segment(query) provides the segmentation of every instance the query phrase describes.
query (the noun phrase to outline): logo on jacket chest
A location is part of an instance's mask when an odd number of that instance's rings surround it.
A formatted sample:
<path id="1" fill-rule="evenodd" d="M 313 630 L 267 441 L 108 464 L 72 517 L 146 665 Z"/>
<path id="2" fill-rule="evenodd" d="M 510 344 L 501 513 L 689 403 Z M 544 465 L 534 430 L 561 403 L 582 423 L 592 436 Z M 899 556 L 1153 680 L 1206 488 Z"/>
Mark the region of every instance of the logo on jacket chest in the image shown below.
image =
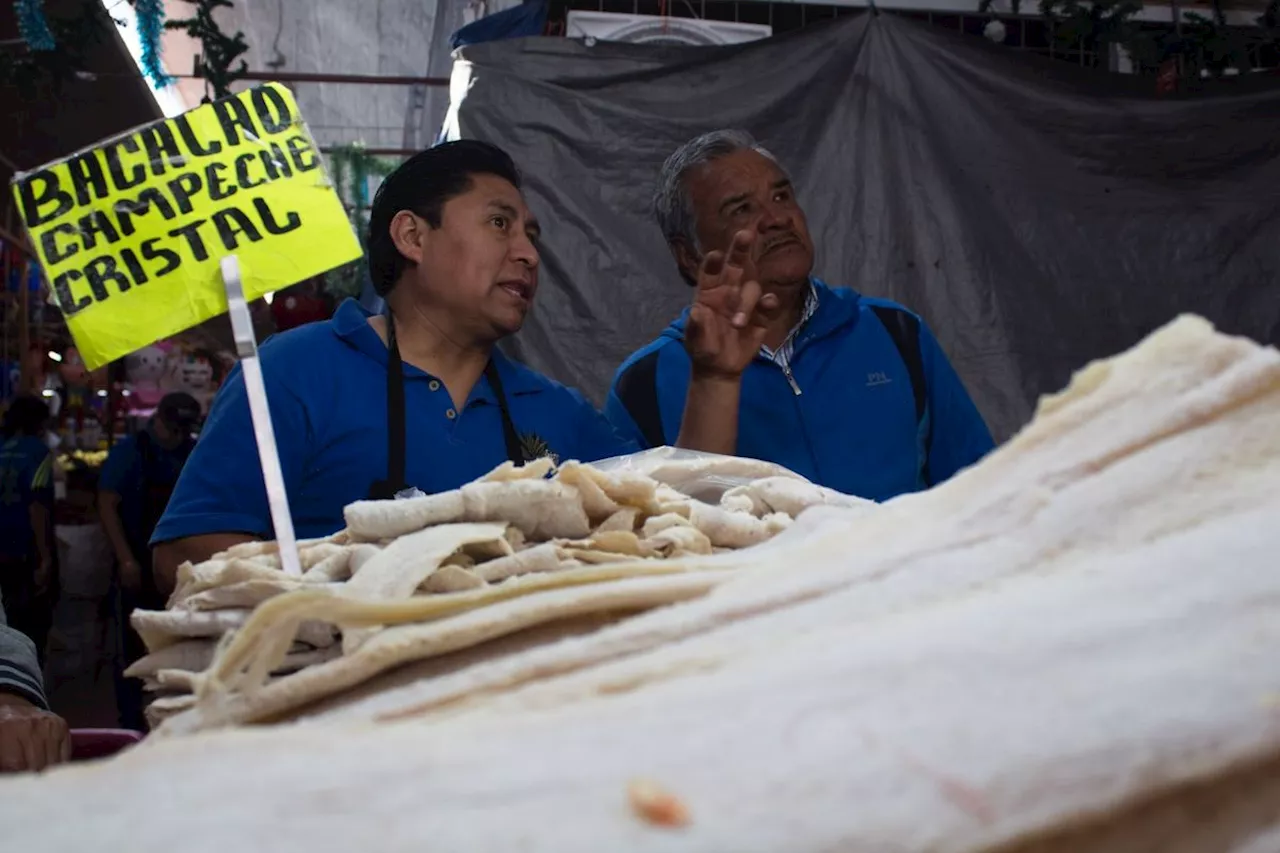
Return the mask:
<path id="1" fill-rule="evenodd" d="M 522 453 L 526 462 L 531 462 L 544 457 L 550 457 L 553 463 L 559 465 L 558 455 L 551 449 L 547 441 L 536 433 L 527 433 L 520 436 L 520 444 Z"/>
<path id="2" fill-rule="evenodd" d="M 867 375 L 866 387 L 876 387 L 890 384 L 892 381 L 886 372 L 876 371 L 878 372 L 868 372 Z"/>

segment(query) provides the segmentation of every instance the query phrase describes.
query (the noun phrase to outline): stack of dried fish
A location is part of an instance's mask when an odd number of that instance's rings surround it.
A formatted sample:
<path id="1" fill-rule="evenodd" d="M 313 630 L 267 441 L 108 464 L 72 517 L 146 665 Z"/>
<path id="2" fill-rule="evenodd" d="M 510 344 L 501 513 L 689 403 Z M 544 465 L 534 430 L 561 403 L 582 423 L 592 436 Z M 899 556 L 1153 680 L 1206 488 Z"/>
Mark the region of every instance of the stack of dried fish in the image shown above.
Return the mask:
<path id="1" fill-rule="evenodd" d="M 127 670 L 159 695 L 148 709 L 153 724 L 206 700 L 186 724 L 246 721 L 274 717 L 351 687 L 396 666 L 466 648 L 539 625 L 604 613 L 633 612 L 701 595 L 724 575 L 714 569 L 695 573 L 670 560 L 741 549 L 770 539 L 806 507 L 822 504 L 867 509 L 875 504 L 828 490 L 768 464 L 741 459 L 705 456 L 689 459 L 656 459 L 648 468 L 605 471 L 572 461 L 555 468 L 549 458 L 517 468 L 508 462 L 477 481 L 451 492 L 394 501 L 358 502 L 346 508 L 347 529 L 329 538 L 300 543 L 301 578 L 284 574 L 275 542 L 246 543 L 199 565 L 183 565 L 166 611 L 135 613 L 133 620 L 150 653 Z M 522 614 L 464 624 L 432 624 L 444 617 L 537 592 L 577 588 L 558 602 L 539 597 Z M 723 491 L 718 505 L 704 503 L 668 485 L 727 481 L 744 483 Z M 634 579 L 684 573 L 687 581 L 646 592 Z"/>

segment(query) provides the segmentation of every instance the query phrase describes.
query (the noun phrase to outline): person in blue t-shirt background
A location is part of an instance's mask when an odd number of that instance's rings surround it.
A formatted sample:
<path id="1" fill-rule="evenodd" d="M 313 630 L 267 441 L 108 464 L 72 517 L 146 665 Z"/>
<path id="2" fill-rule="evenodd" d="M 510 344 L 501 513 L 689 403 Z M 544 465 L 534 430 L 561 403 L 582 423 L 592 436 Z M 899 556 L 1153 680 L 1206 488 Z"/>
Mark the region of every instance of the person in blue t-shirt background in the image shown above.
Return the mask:
<path id="1" fill-rule="evenodd" d="M 116 557 L 114 600 L 120 640 L 115 657 L 116 694 L 121 727 L 146 731 L 141 681 L 123 677 L 124 668 L 147 653 L 144 645 L 128 620 L 134 609 L 164 610 L 166 595 L 157 588 L 149 545 L 150 537 L 164 512 L 181 473 L 195 445 L 194 434 L 199 425 L 201 406 L 193 396 L 178 391 L 164 396 L 145 428 L 122 439 L 112 448 L 100 471 L 98 485 L 98 505 L 100 520 Z"/>
<path id="2" fill-rule="evenodd" d="M 785 170 L 743 131 L 716 131 L 691 140 L 670 156 L 662 168 L 654 202 L 656 216 L 684 279 L 704 290 L 707 259 L 734 246 L 741 247 L 741 274 L 778 302 L 757 352 L 738 372 L 708 373 L 697 368 L 703 341 L 689 329 L 699 310 L 697 302 L 655 340 L 629 357 L 617 371 L 604 411 L 619 432 L 645 447 L 674 443 L 776 462 L 820 484 L 853 495 L 879 500 L 934 486 L 982 458 L 994 446 L 990 432 L 934 336 L 917 315 L 888 300 L 865 297 L 848 288 L 832 288 L 812 276 L 814 249 L 805 217 Z"/>
<path id="3" fill-rule="evenodd" d="M 0 590 L 11 627 L 27 635 L 35 645 L 39 660 L 43 661 L 56 593 L 56 553 L 53 530 L 54 491 L 53 456 L 45 440 L 50 414 L 49 407 L 39 397 L 19 396 L 12 401 L 4 415 L 0 448 Z"/>
<path id="4" fill-rule="evenodd" d="M 494 345 L 520 329 L 537 291 L 539 225 L 520 191 L 521 177 L 506 152 L 477 140 L 444 143 L 410 157 L 382 181 L 371 207 L 367 257 L 371 278 L 388 311 L 371 317 L 352 299 L 341 304 L 330 322 L 308 324 L 264 341 L 260 356 L 295 531 L 300 538 L 323 537 L 344 527 L 343 507 L 364 498 L 390 498 L 410 486 L 430 494 L 459 487 L 508 460 L 519 464 L 543 456 L 591 461 L 635 451 L 636 444 L 618 436 L 607 420 L 580 394 L 504 356 Z M 153 538 L 157 582 L 167 591 L 181 561 L 198 562 L 241 542 L 272 537 L 272 524 L 242 375 L 238 367 L 219 390 L 195 449 Z M 702 361 L 729 369 L 756 350 L 764 323 L 756 317 L 774 303 L 760 300 L 739 279 L 713 276 L 705 301 L 716 308 L 701 327 L 708 333 Z"/>

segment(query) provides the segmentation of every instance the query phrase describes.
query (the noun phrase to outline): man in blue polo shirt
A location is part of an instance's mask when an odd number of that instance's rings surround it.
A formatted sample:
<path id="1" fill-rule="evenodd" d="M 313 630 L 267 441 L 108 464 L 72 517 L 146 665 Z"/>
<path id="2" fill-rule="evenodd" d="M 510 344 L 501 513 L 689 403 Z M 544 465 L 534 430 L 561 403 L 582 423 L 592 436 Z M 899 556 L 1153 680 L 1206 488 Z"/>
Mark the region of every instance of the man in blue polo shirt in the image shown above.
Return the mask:
<path id="1" fill-rule="evenodd" d="M 389 309 L 383 316 L 369 316 L 353 301 L 343 302 L 330 322 L 309 324 L 267 340 L 260 354 L 295 530 L 303 538 L 324 536 L 343 528 L 343 507 L 357 499 L 393 497 L 410 486 L 431 493 L 452 489 L 483 475 L 506 459 L 518 464 L 543 456 L 590 461 L 636 451 L 582 395 L 504 357 L 494 343 L 519 330 L 536 292 L 539 228 L 520 191 L 520 177 L 509 156 L 493 146 L 473 140 L 438 145 L 410 158 L 383 181 L 371 208 L 367 253 L 371 279 Z M 200 561 L 235 544 L 271 536 L 271 520 L 242 377 L 237 367 L 222 388 L 152 540 L 157 583 L 167 590 L 181 561 Z M 734 366 L 759 337 L 758 294 L 743 294 L 742 282 L 719 277 L 720 289 L 708 299 L 717 309 L 704 326 L 716 337 L 702 360 Z"/>
<path id="2" fill-rule="evenodd" d="M 698 367 L 700 341 L 688 332 L 689 310 L 667 328 L 658 339 L 630 356 L 617 372 L 604 410 L 619 432 L 645 447 L 676 443 L 777 462 L 827 487 L 877 500 L 930 487 L 980 459 L 994 446 L 988 429 L 933 335 L 914 313 L 891 301 L 865 297 L 848 288 L 832 288 L 812 276 L 813 248 L 806 220 L 786 173 L 768 152 L 743 131 L 717 131 L 687 142 L 664 163 L 655 197 L 655 213 L 684 279 L 705 291 L 708 257 L 727 250 L 743 278 L 757 282 L 762 293 L 778 300 L 759 350 L 742 371 L 709 375 Z"/>
<path id="3" fill-rule="evenodd" d="M 0 591 L 13 628 L 27 635 L 33 641 L 40 661 L 44 661 L 45 641 L 51 626 L 54 600 L 53 587 L 56 581 L 56 552 L 53 525 L 54 499 L 54 458 L 44 438 L 50 417 L 49 407 L 38 397 L 24 395 L 14 398 L 5 413 L 0 438 Z"/>

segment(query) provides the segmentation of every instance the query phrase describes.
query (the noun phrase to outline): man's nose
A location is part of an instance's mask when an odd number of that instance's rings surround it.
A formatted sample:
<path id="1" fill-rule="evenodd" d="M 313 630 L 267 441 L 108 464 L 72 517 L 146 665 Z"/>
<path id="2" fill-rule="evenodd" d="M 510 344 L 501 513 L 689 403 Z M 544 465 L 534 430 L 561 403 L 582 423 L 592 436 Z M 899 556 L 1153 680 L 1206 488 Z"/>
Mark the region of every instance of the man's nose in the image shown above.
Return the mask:
<path id="1" fill-rule="evenodd" d="M 527 266 L 532 269 L 537 267 L 540 261 L 539 253 L 531 238 L 523 232 L 513 241 L 510 254 L 512 259 Z"/>
<path id="2" fill-rule="evenodd" d="M 775 202 L 770 202 L 762 207 L 762 212 L 758 224 L 759 231 L 765 232 L 790 228 L 793 224 L 793 214 L 787 207 Z"/>

